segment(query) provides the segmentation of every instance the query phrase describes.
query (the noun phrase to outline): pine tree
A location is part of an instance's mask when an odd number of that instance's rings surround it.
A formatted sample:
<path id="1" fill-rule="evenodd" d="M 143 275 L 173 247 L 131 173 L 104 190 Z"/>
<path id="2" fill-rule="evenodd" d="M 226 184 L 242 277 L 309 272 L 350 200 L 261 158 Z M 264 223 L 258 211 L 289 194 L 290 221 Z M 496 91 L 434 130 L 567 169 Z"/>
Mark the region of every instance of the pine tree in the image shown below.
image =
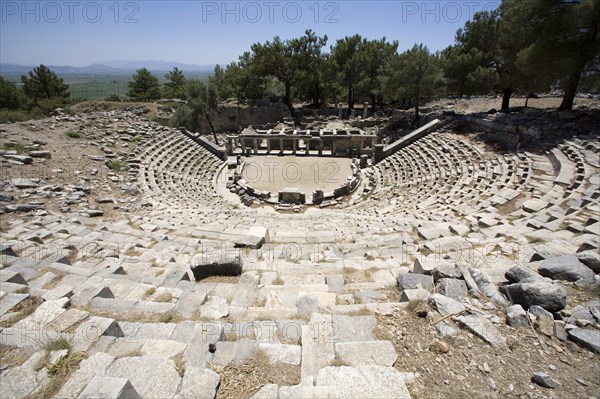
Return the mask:
<path id="1" fill-rule="evenodd" d="M 185 94 L 185 87 L 186 79 L 182 71 L 175 66 L 173 70 L 164 75 L 167 81 L 164 85 L 163 93 L 166 98 L 175 98 L 182 99 Z"/>
<path id="2" fill-rule="evenodd" d="M 146 101 L 160 98 L 160 87 L 158 78 L 154 77 L 145 67 L 137 70 L 133 76 L 133 80 L 128 83 L 128 96 L 139 101 Z"/>
<path id="3" fill-rule="evenodd" d="M 22 89 L 24 93 L 33 103 L 37 103 L 43 100 L 58 100 L 58 102 L 65 102 L 69 97 L 69 86 L 64 83 L 63 79 L 59 77 L 52 71 L 44 65 L 41 64 L 28 73 L 28 76 L 22 75 L 21 78 L 23 85 Z"/>

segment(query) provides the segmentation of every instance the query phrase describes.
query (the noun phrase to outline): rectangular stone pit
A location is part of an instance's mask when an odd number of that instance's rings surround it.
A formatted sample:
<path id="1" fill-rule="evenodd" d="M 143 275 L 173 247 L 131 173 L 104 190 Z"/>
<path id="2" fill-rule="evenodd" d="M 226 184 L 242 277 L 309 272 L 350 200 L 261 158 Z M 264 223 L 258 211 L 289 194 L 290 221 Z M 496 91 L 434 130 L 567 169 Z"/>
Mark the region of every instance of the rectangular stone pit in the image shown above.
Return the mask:
<path id="1" fill-rule="evenodd" d="M 197 282 L 211 276 L 237 276 L 241 275 L 243 268 L 243 263 L 240 256 L 232 257 L 216 255 L 212 256 L 201 256 L 195 257 L 191 266 L 190 267 L 195 279 Z"/>

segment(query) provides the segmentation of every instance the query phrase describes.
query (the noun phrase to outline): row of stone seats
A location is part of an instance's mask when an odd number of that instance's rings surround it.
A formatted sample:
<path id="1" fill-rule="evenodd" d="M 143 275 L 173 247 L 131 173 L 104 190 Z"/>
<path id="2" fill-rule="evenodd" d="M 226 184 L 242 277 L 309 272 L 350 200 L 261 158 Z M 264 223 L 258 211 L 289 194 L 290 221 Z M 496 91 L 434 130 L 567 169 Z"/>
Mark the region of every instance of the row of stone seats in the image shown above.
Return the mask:
<path id="1" fill-rule="evenodd" d="M 220 162 L 217 158 L 186 136 L 182 135 L 179 131 L 171 131 L 169 138 L 161 138 L 160 141 L 142 153 L 137 155 L 137 159 L 141 160 L 139 174 L 139 179 L 142 183 L 143 188 L 154 197 L 157 196 L 167 203 L 192 204 L 196 203 L 210 205 L 217 201 L 217 197 L 213 187 L 213 180 Z"/>
<path id="2" fill-rule="evenodd" d="M 598 178 L 593 176 L 594 165 L 593 156 L 598 147 L 582 138 L 565 144 L 555 150 L 562 154 L 563 165 L 552 166 L 552 157 L 521 152 L 484 158 L 476 148 L 462 137 L 447 133 L 433 133 L 393 155 L 374 168 L 380 180 L 392 186 L 377 188 L 369 200 L 359 203 L 358 210 L 371 215 L 382 213 L 381 209 L 373 210 L 372 204 L 389 202 L 390 206 L 384 208 L 383 212 L 423 219 L 439 220 L 452 215 L 461 219 L 473 214 L 480 215 L 486 223 L 498 223 L 497 207 L 507 204 L 511 207 L 524 202 L 523 209 L 506 215 L 513 220 L 531 218 L 531 212 L 540 213 L 541 224 L 550 220 L 542 215 L 549 215 L 556 220 L 549 228 L 556 228 L 568 219 L 576 223 L 572 230 L 583 231 L 587 222 L 593 220 L 590 215 L 594 211 L 588 206 L 597 195 Z M 561 168 L 565 171 L 574 170 L 571 174 L 564 173 L 566 183 L 551 185 Z M 510 207 L 501 212 L 510 212 Z M 590 164 L 585 159 L 593 159 Z"/>

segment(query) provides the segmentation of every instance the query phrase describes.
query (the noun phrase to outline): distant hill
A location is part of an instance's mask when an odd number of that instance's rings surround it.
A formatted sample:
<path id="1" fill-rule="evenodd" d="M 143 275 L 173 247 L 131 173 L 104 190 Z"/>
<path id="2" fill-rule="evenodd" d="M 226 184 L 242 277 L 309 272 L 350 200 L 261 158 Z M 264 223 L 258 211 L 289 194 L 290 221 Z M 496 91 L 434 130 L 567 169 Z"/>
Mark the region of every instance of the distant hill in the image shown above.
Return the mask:
<path id="1" fill-rule="evenodd" d="M 122 60 L 120 61 L 108 61 L 95 63 L 88 66 L 82 67 L 47 65 L 51 70 L 60 75 L 75 74 L 115 74 L 132 73 L 136 70 L 144 67 L 153 72 L 165 72 L 171 70 L 176 67 L 185 72 L 198 72 L 211 73 L 214 69 L 215 65 L 201 65 L 185 64 L 176 62 L 154 61 L 142 61 Z M 0 74 L 5 75 L 25 74 L 32 70 L 34 66 L 8 63 L 0 63 Z"/>
<path id="2" fill-rule="evenodd" d="M 215 64 L 203 65 L 187 64 L 171 61 L 154 61 L 150 60 L 146 61 L 118 60 L 116 61 L 106 61 L 97 63 L 116 69 L 135 70 L 144 67 L 152 71 L 169 71 L 176 67 L 183 71 L 196 72 L 213 72 Z"/>

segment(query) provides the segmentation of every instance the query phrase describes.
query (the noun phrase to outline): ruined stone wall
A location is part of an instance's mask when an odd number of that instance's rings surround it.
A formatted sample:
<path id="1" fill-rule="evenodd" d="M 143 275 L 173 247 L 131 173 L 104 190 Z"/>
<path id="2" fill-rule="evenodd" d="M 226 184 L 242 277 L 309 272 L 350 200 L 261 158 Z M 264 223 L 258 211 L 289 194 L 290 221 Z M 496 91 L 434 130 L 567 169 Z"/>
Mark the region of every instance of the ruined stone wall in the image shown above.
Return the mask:
<path id="1" fill-rule="evenodd" d="M 240 127 L 244 128 L 250 125 L 260 125 L 279 122 L 290 116 L 289 111 L 285 105 L 278 103 L 262 102 L 251 104 L 243 104 L 239 107 L 234 103 L 228 103 L 216 111 L 211 112 L 210 116 L 213 126 L 217 132 L 226 132 L 237 131 Z M 210 131 L 207 121 L 203 121 L 201 128 L 202 131 Z"/>

